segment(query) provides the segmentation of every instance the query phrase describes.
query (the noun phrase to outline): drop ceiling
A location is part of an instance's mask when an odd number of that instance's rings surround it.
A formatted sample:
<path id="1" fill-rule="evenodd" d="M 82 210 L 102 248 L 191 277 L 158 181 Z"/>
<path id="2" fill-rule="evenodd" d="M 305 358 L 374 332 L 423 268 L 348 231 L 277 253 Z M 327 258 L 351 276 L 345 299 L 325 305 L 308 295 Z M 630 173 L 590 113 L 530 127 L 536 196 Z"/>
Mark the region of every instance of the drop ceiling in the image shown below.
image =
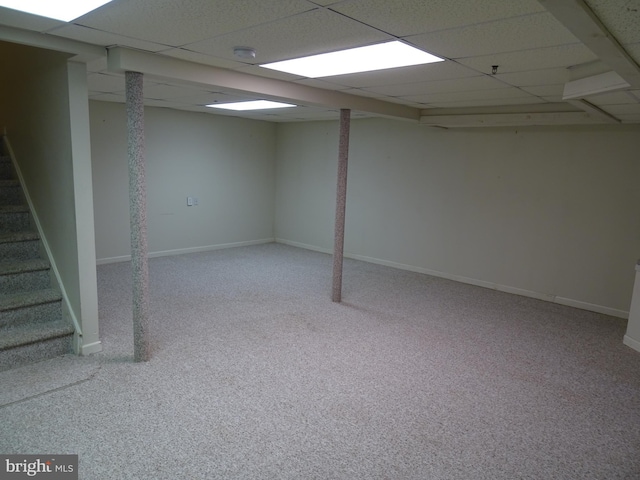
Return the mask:
<path id="1" fill-rule="evenodd" d="M 0 7 L 0 41 L 26 38 L 35 45 L 71 51 L 83 43 L 100 48 L 88 61 L 89 98 L 96 101 L 124 102 L 124 75 L 107 62 L 107 52 L 120 48 L 170 60 L 197 64 L 282 83 L 285 88 L 298 86 L 323 92 L 340 92 L 345 99 L 354 96 L 412 108 L 424 123 L 443 126 L 466 126 L 502 123 L 483 120 L 502 114 L 504 121 L 553 123 L 640 123 L 640 86 L 632 75 L 640 76 L 640 0 L 353 0 L 116 0 L 68 24 Z M 176 75 L 171 78 L 145 73 L 145 105 L 279 122 L 337 119 L 339 106 L 312 101 L 291 109 L 249 112 L 225 112 L 208 108 L 206 104 L 258 99 L 291 100 L 295 94 L 266 95 L 209 82 L 188 82 Z M 259 64 L 398 39 L 447 60 L 440 63 L 373 72 L 309 79 L 261 68 Z M 586 103 L 563 101 L 563 93 L 566 82 L 620 68 L 608 52 L 613 48 L 613 55 L 625 55 L 626 78 L 633 77 L 626 89 L 585 97 Z M 609 50 L 598 49 L 583 33 L 586 25 L 567 20 L 557 12 L 557 4 L 580 9 L 609 41 Z M 233 47 L 248 46 L 256 49 L 256 58 L 251 60 L 234 58 Z M 380 113 L 365 107 L 353 110 L 353 117 L 371 117 Z M 459 117 L 472 118 L 466 125 Z"/>

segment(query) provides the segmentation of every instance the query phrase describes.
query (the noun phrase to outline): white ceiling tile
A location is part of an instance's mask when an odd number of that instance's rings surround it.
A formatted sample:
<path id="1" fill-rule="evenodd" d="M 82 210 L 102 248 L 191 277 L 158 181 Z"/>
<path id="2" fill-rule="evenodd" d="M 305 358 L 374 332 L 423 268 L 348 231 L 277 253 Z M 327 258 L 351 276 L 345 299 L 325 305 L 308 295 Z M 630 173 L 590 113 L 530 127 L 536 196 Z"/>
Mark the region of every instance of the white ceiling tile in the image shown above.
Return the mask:
<path id="1" fill-rule="evenodd" d="M 568 67 L 597 60 L 597 56 L 582 44 L 576 44 L 513 52 L 459 59 L 459 63 L 484 73 L 491 73 L 492 65 L 498 65 L 498 73 L 522 72 L 526 71 L 556 68 L 561 67 Z"/>
<path id="2" fill-rule="evenodd" d="M 222 103 L 230 101 L 230 96 L 224 93 L 220 92 L 204 92 L 194 95 L 188 95 L 177 97 L 175 98 L 182 103 L 185 103 L 193 105 L 198 105 L 202 106 L 214 103 Z"/>
<path id="3" fill-rule="evenodd" d="M 629 104 L 627 105 L 608 105 L 602 108 L 609 113 L 616 116 L 621 115 L 635 115 L 640 116 L 640 104 Z"/>
<path id="4" fill-rule="evenodd" d="M 178 2 L 174 0 L 128 0 L 109 4 L 80 18 L 74 23 L 135 38 L 171 46 L 180 46 L 237 30 L 254 26 L 311 9 L 313 5 L 303 0 L 244 0 L 240 2 L 231 2 L 227 0 L 182 0 Z"/>
<path id="5" fill-rule="evenodd" d="M 453 108 L 476 107 L 488 107 L 514 105 L 523 105 L 544 104 L 546 101 L 537 97 L 527 97 L 529 98 L 493 99 L 489 99 L 469 100 L 461 102 L 435 102 L 429 105 L 434 108 Z"/>
<path id="6" fill-rule="evenodd" d="M 111 46 L 123 46 L 153 52 L 157 52 L 168 49 L 165 45 L 139 40 L 140 39 L 131 38 L 73 24 L 68 24 L 60 28 L 57 28 L 49 33 L 53 35 L 106 47 Z"/>
<path id="7" fill-rule="evenodd" d="M 556 68 L 507 73 L 503 74 L 499 73 L 494 76 L 500 80 L 511 85 L 520 87 L 529 86 L 538 86 L 559 84 L 569 82 L 569 69 L 562 67 Z"/>
<path id="8" fill-rule="evenodd" d="M 509 86 L 488 75 L 481 75 L 477 76 L 437 81 L 395 85 L 397 84 L 372 87 L 365 88 L 369 91 L 391 96 L 402 96 L 404 97 L 413 95 L 443 93 L 455 92 L 459 90 L 466 91 L 473 91 L 490 89 L 509 88 Z"/>
<path id="9" fill-rule="evenodd" d="M 4 7 L 0 7 L 0 24 L 32 31 L 43 32 L 47 31 L 53 28 L 65 25 L 65 22 L 40 16 L 29 14 Z"/>
<path id="10" fill-rule="evenodd" d="M 437 31 L 441 30 L 544 11 L 543 7 L 536 0 L 485 0 L 481 1 L 475 0 L 428 0 L 352 0 L 330 7 L 335 10 L 395 36 L 405 36 Z"/>
<path id="11" fill-rule="evenodd" d="M 248 46 L 256 49 L 256 58 L 249 63 L 260 64 L 333 51 L 393 40 L 394 38 L 345 17 L 324 9 L 318 9 L 250 28 L 187 45 L 187 49 L 221 58 L 234 59 L 233 48 L 237 46 Z"/>
<path id="12" fill-rule="evenodd" d="M 625 51 L 634 59 L 636 63 L 640 64 L 640 43 L 637 43 L 633 44 L 629 44 L 624 46 Z"/>
<path id="13" fill-rule="evenodd" d="M 562 98 L 564 89 L 564 84 L 558 84 L 554 85 L 532 86 L 520 87 L 525 91 L 533 95 L 543 97 L 557 97 L 561 102 Z"/>
<path id="14" fill-rule="evenodd" d="M 345 2 L 345 0 L 309 0 L 311 4 L 312 3 L 321 6 L 328 6 L 336 4 Z"/>
<path id="15" fill-rule="evenodd" d="M 623 44 L 640 42 L 640 0 L 588 0 L 586 2 L 606 28 L 611 32 L 618 42 Z"/>
<path id="16" fill-rule="evenodd" d="M 445 102 L 455 102 L 485 100 L 510 99 L 516 98 L 519 99 L 526 99 L 532 96 L 516 87 L 507 87 L 490 90 L 463 91 L 450 93 L 439 93 L 418 95 L 403 97 L 409 100 L 430 104 Z"/>
<path id="17" fill-rule="evenodd" d="M 450 58 L 459 58 L 484 55 L 576 43 L 578 39 L 563 26 L 550 13 L 544 12 L 536 14 L 485 23 L 439 32 L 407 37 L 407 41 L 433 54 Z"/>
<path id="18" fill-rule="evenodd" d="M 617 118 L 623 122 L 621 123 L 630 124 L 636 124 L 640 123 L 640 115 L 618 115 Z"/>
<path id="19" fill-rule="evenodd" d="M 624 105 L 635 104 L 639 101 L 635 97 L 628 92 L 624 91 L 608 93 L 592 96 L 588 98 L 589 102 L 599 106 L 620 105 Z"/>

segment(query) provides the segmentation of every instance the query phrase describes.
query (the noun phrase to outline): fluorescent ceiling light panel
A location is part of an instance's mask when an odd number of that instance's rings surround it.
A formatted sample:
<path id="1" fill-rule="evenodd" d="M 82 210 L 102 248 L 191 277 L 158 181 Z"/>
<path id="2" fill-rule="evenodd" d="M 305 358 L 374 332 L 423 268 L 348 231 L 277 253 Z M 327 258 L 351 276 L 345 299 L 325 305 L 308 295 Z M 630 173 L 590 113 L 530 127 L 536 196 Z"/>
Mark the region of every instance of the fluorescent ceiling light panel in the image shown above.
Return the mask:
<path id="1" fill-rule="evenodd" d="M 260 65 L 263 67 L 306 77 L 313 78 L 395 68 L 444 61 L 444 59 L 430 54 L 399 41 L 393 41 L 385 43 L 350 49 Z"/>
<path id="2" fill-rule="evenodd" d="M 247 101 L 219 104 L 213 104 L 207 105 L 207 107 L 225 109 L 240 111 L 269 109 L 284 108 L 296 107 L 296 105 L 278 102 L 262 100 L 255 101 Z"/>
<path id="3" fill-rule="evenodd" d="M 56 1 L 52 0 L 0 0 L 0 7 L 4 7 L 28 13 L 59 20 L 66 22 L 73 20 L 112 1 L 113 0 L 60 0 Z"/>

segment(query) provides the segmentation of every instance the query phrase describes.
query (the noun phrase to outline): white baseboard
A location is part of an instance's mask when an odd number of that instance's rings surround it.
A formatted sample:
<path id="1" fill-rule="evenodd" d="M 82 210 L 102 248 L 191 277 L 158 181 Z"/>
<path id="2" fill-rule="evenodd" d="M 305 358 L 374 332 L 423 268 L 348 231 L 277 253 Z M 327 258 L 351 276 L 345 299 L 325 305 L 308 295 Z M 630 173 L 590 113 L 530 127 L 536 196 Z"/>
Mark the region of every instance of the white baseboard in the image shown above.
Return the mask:
<path id="1" fill-rule="evenodd" d="M 89 355 L 100 352 L 103 350 L 102 345 L 100 341 L 98 341 L 87 345 L 82 345 L 80 352 L 79 351 L 80 355 Z"/>
<path id="2" fill-rule="evenodd" d="M 523 296 L 599 313 L 620 318 L 627 319 L 629 315 L 628 311 L 619 310 L 613 308 L 549 294 L 538 292 L 476 279 L 425 268 L 384 260 L 366 256 L 345 253 L 343 257 L 381 265 L 433 276 L 504 292 Z M 333 254 L 332 250 L 318 247 L 297 242 L 276 238 L 275 242 L 324 253 Z"/>
<path id="3" fill-rule="evenodd" d="M 153 258 L 166 256 L 170 256 L 193 253 L 211 251 L 221 249 L 256 245 L 270 243 L 272 243 L 276 240 L 273 238 L 268 238 L 264 239 L 260 239 L 240 242 L 203 246 L 152 252 L 148 254 L 148 258 Z M 130 261 L 132 257 L 129 255 L 103 258 L 96 260 L 96 264 L 100 265 Z"/>
<path id="4" fill-rule="evenodd" d="M 625 335 L 623 339 L 623 343 L 633 349 L 639 352 L 640 352 L 640 341 L 638 341 L 626 335 Z"/>
<path id="5" fill-rule="evenodd" d="M 555 303 L 568 306 L 591 311 L 625 319 L 629 319 L 629 312 L 608 307 L 589 303 L 572 299 L 561 297 L 555 297 Z"/>
<path id="6" fill-rule="evenodd" d="M 305 249 L 322 253 L 331 254 L 334 252 L 330 249 L 327 249 L 319 247 L 298 242 L 291 241 L 279 238 L 275 238 L 275 242 L 278 243 L 291 246 Z"/>

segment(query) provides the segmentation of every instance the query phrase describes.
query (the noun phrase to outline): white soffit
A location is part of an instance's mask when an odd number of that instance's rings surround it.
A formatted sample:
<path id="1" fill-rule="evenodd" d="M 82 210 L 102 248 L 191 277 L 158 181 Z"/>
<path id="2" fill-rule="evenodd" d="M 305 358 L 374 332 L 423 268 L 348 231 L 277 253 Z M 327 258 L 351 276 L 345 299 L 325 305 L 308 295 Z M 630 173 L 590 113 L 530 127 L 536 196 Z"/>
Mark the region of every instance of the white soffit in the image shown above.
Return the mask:
<path id="1" fill-rule="evenodd" d="M 100 73 L 90 73 L 87 78 L 87 83 L 89 91 L 96 92 L 124 92 L 125 88 L 125 82 L 123 76 L 112 75 L 108 75 Z"/>
<path id="2" fill-rule="evenodd" d="M 164 45 L 145 41 L 134 38 L 130 38 L 94 29 L 72 24 L 66 24 L 63 26 L 50 31 L 47 33 L 57 36 L 106 47 L 118 45 L 154 52 L 159 52 L 168 48 Z"/>
<path id="3" fill-rule="evenodd" d="M 402 37 L 464 26 L 543 11 L 541 6 L 530 0 L 485 0 L 481 1 L 475 0 L 428 0 L 353 0 L 333 5 L 332 9 L 353 18 L 393 35 Z"/>
<path id="4" fill-rule="evenodd" d="M 631 85 L 635 88 L 640 88 L 640 69 L 635 61 L 625 50 L 603 22 L 594 13 L 584 0 L 537 0 L 551 13 L 587 47 L 596 54 L 601 61 L 605 63 Z M 619 1 L 612 1 L 616 9 L 621 9 L 622 5 Z"/>
<path id="5" fill-rule="evenodd" d="M 536 14 L 485 23 L 422 35 L 412 36 L 407 39 L 414 44 L 427 50 L 452 59 L 485 55 L 561 45 L 578 43 L 577 38 L 565 28 L 550 14 L 546 12 Z"/>
<path id="6" fill-rule="evenodd" d="M 240 66 L 244 66 L 244 64 L 235 60 L 228 60 L 223 58 L 215 57 L 196 52 L 190 51 L 188 49 L 180 48 L 173 48 L 168 50 L 163 51 L 162 55 L 191 62 L 228 69 L 238 68 Z"/>

